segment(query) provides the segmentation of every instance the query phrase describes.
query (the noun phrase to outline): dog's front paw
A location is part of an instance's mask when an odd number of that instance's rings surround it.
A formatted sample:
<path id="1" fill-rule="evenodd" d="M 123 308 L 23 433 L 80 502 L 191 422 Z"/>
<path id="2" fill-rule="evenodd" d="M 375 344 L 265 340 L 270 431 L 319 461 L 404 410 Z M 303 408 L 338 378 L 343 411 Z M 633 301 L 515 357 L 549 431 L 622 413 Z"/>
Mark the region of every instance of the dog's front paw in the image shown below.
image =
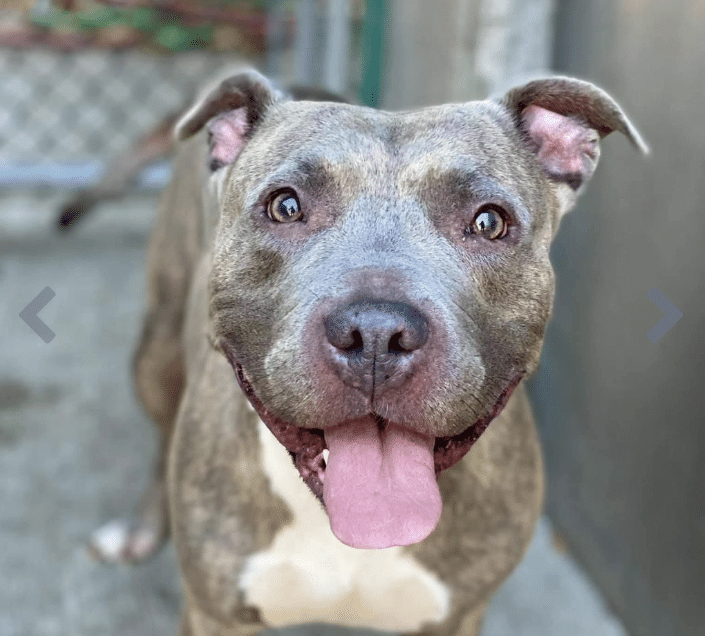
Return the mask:
<path id="1" fill-rule="evenodd" d="M 155 554 L 162 546 L 166 538 L 166 531 L 157 525 L 153 526 L 130 519 L 118 519 L 109 522 L 97 529 L 92 535 L 87 544 L 90 555 L 97 560 L 109 563 L 135 563 L 145 561 Z"/>

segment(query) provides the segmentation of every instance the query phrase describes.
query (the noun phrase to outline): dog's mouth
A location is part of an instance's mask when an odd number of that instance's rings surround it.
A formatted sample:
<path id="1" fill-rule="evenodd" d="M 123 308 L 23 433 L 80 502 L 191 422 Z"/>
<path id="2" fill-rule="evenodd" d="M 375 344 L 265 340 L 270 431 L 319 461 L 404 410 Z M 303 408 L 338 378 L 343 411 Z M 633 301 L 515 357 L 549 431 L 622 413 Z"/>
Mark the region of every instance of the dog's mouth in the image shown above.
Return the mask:
<path id="1" fill-rule="evenodd" d="M 413 544 L 426 538 L 438 524 L 443 503 L 437 485 L 437 475 L 461 460 L 494 418 L 501 412 L 523 375 L 516 374 L 499 396 L 488 413 L 458 435 L 447 437 L 430 437 L 372 414 L 324 429 L 308 429 L 291 424 L 271 414 L 256 395 L 241 366 L 233 357 L 228 356 L 240 385 L 261 419 L 290 454 L 301 477 L 325 507 L 334 533 L 345 544 L 359 548 L 381 548 Z"/>

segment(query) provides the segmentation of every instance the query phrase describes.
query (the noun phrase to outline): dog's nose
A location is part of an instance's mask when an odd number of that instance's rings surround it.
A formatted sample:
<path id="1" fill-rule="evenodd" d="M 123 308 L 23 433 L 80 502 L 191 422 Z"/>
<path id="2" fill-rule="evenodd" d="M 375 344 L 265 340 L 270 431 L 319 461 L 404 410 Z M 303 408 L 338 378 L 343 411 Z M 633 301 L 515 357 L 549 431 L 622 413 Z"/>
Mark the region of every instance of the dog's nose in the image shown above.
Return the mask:
<path id="1" fill-rule="evenodd" d="M 399 387 L 412 375 L 416 362 L 416 352 L 426 344 L 430 333 L 429 322 L 425 315 L 416 308 L 405 303 L 383 300 L 361 300 L 330 312 L 324 321 L 329 357 L 334 368 L 344 383 L 361 391 L 364 395 L 372 397 L 387 388 Z"/>

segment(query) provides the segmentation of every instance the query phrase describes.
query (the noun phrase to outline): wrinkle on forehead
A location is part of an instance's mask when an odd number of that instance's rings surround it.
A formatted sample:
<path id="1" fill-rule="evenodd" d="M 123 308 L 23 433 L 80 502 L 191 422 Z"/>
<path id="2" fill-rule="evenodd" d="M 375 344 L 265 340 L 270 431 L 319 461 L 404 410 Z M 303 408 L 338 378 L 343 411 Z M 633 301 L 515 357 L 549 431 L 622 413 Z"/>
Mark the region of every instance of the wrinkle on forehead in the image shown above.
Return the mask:
<path id="1" fill-rule="evenodd" d="M 497 138 L 505 139 L 503 115 L 496 106 L 488 102 L 436 106 L 409 112 L 389 112 L 351 105 L 302 102 L 292 103 L 278 104 L 267 117 L 268 133 L 278 136 L 282 145 L 290 152 L 300 149 L 305 154 L 320 152 L 327 160 L 336 163 L 351 156 L 373 159 L 373 155 L 386 153 L 390 156 L 401 156 L 404 162 L 413 162 L 423 155 L 429 153 L 447 156 L 457 151 L 463 155 L 472 148 L 480 152 L 483 140 L 491 138 L 493 146 Z"/>
<path id="2" fill-rule="evenodd" d="M 401 196 L 411 196 L 419 193 L 423 198 L 438 199 L 447 205 L 452 204 L 458 208 L 463 205 L 471 204 L 507 202 L 511 207 L 512 212 L 524 226 L 530 225 L 530 217 L 526 206 L 518 192 L 507 187 L 496 178 L 485 166 L 481 166 L 469 158 L 457 158 L 453 163 L 443 163 L 431 162 L 410 164 L 405 167 L 396 183 Z"/>
<path id="3" fill-rule="evenodd" d="M 530 179 L 529 171 L 507 127 L 506 116 L 498 105 L 485 102 L 429 107 L 418 111 L 391 113 L 358 106 L 324 103 L 297 102 L 276 105 L 268 115 L 261 136 L 261 145 L 254 151 L 251 165 L 256 167 L 256 151 L 261 153 L 262 170 L 247 180 L 254 192 L 280 181 L 288 183 L 296 179 L 309 183 L 321 175 L 328 177 L 344 195 L 356 195 L 367 190 L 382 196 L 406 196 L 438 179 L 448 191 L 452 179 L 456 187 L 469 182 L 475 189 L 486 194 L 509 195 L 530 207 L 524 186 Z"/>

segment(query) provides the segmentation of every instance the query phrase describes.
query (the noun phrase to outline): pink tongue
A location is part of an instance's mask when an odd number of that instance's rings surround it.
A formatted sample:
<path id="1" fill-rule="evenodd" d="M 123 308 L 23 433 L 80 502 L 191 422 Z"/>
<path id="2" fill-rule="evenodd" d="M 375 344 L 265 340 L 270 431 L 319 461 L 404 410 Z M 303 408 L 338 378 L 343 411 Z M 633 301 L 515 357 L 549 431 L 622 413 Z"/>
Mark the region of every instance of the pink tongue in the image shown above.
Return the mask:
<path id="1" fill-rule="evenodd" d="M 325 474 L 323 497 L 333 533 L 340 540 L 349 546 L 366 549 L 408 545 L 421 541 L 435 529 L 440 518 L 442 503 L 436 480 L 434 464 L 434 438 L 426 437 L 389 423 L 381 434 L 374 419 L 367 417 L 354 422 L 325 430 L 324 434 L 329 453 L 328 465 Z"/>

